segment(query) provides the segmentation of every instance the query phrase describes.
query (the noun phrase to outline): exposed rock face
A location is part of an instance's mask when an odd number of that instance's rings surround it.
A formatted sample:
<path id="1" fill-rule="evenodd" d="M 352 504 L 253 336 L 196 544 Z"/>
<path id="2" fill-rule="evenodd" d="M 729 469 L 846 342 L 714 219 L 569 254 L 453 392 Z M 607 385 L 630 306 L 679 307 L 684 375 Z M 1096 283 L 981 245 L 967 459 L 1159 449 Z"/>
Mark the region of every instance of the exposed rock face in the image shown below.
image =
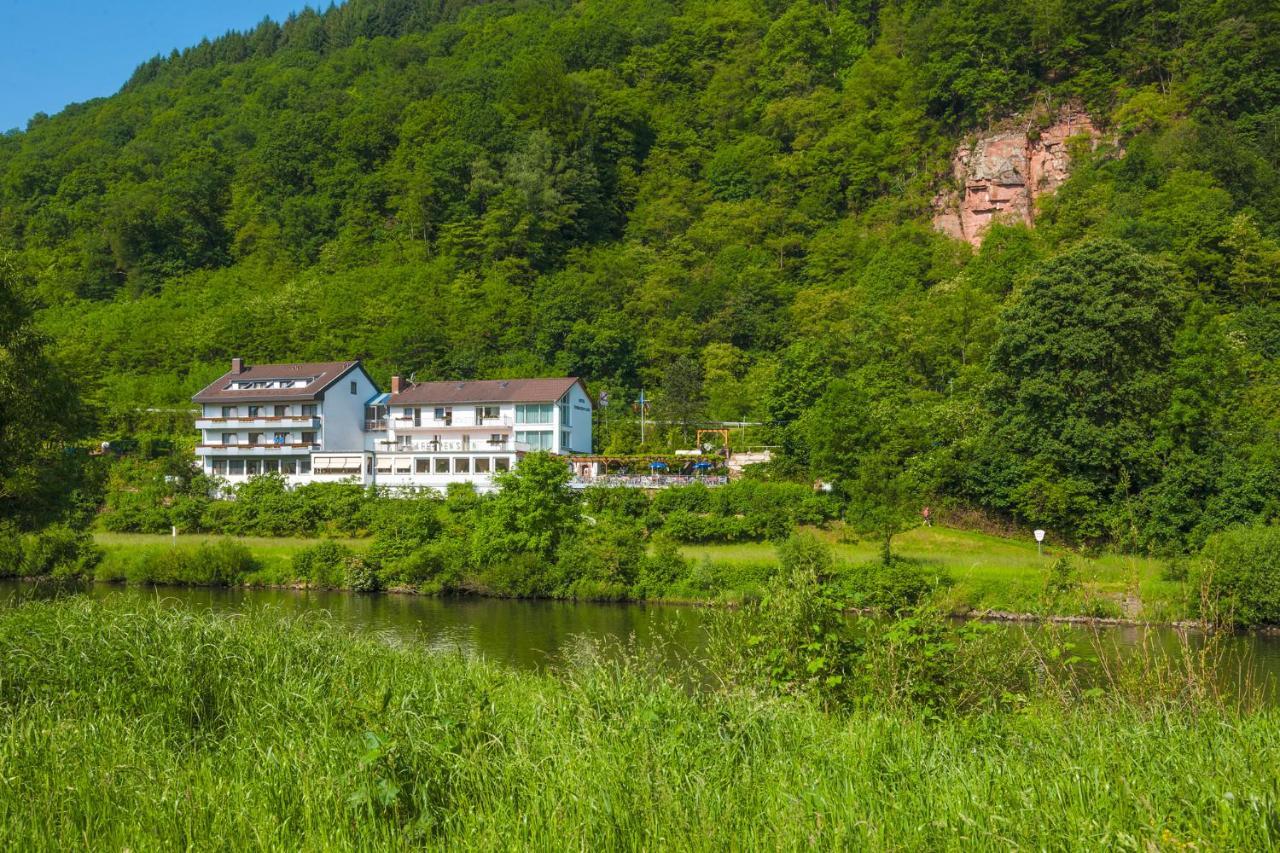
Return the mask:
<path id="1" fill-rule="evenodd" d="M 1070 165 L 1067 140 L 1075 136 L 1087 136 L 1090 146 L 1096 146 L 1099 135 L 1090 117 L 1081 110 L 1070 108 L 1060 111 L 1049 126 L 1036 132 L 1034 122 L 1028 121 L 1027 126 L 990 134 L 962 144 L 957 150 L 952 161 L 955 186 L 939 193 L 934 200 L 934 226 L 944 233 L 978 247 L 989 224 L 997 218 L 1034 224 L 1035 201 L 1042 195 L 1050 193 L 1068 177 Z"/>

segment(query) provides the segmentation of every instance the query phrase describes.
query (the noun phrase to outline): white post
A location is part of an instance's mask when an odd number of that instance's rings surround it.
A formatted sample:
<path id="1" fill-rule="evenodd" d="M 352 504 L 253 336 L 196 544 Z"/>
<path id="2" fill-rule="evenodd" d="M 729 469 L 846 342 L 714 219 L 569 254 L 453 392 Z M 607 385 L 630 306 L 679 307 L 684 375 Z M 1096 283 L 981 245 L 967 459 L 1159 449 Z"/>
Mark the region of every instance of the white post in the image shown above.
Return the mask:
<path id="1" fill-rule="evenodd" d="M 1043 558 L 1043 549 L 1042 544 L 1045 537 L 1046 533 L 1043 529 L 1036 529 L 1034 532 L 1034 536 L 1037 542 L 1038 556 Z"/>
<path id="2" fill-rule="evenodd" d="M 172 525 L 171 527 L 172 541 L 175 548 L 177 544 L 177 539 L 178 533 L 176 525 Z"/>

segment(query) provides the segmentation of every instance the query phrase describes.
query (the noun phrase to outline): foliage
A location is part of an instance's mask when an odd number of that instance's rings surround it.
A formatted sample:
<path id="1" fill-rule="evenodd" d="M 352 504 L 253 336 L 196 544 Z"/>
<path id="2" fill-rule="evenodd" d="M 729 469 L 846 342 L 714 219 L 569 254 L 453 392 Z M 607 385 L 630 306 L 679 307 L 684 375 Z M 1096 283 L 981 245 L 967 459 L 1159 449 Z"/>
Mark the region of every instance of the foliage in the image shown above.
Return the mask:
<path id="1" fill-rule="evenodd" d="M 945 570 L 926 562 L 895 556 L 887 563 L 883 560 L 844 566 L 833 580 L 833 586 L 850 606 L 890 614 L 897 614 L 911 610 L 924 603 L 937 590 L 950 584 L 951 580 Z"/>
<path id="2" fill-rule="evenodd" d="M 292 572 L 297 579 L 304 580 L 312 587 L 327 588 L 340 588 L 346 584 L 348 565 L 353 556 L 352 550 L 340 543 L 329 541 L 323 541 L 299 551 L 292 558 Z"/>
<path id="3" fill-rule="evenodd" d="M 572 474 L 565 460 L 546 452 L 526 454 L 515 470 L 494 477 L 500 491 L 486 504 L 484 513 L 479 517 L 475 534 L 476 549 L 481 562 L 491 562 L 516 554 L 530 554 L 541 560 L 550 560 L 561 543 L 579 523 L 580 515 L 577 498 L 567 486 Z"/>
<path id="4" fill-rule="evenodd" d="M 102 559 L 102 553 L 89 534 L 60 523 L 22 537 L 22 558 L 20 575 L 26 577 L 51 577 L 55 579 L 77 579 L 92 576 L 94 569 Z"/>
<path id="5" fill-rule="evenodd" d="M 236 586 L 242 584 L 249 575 L 260 568 L 260 564 L 247 547 L 235 541 L 223 539 L 211 542 L 204 542 L 194 547 L 180 546 L 162 546 L 130 553 L 112 553 L 99 567 L 95 575 L 98 580 L 111 581 L 126 581 L 131 584 L 164 584 L 206 586 Z"/>
<path id="6" fill-rule="evenodd" d="M 1252 626 L 1280 624 L 1280 526 L 1236 527 L 1211 537 L 1200 554 L 1199 581 L 1206 589 L 1210 610 L 1205 616 L 1224 620 L 1239 626 Z"/>

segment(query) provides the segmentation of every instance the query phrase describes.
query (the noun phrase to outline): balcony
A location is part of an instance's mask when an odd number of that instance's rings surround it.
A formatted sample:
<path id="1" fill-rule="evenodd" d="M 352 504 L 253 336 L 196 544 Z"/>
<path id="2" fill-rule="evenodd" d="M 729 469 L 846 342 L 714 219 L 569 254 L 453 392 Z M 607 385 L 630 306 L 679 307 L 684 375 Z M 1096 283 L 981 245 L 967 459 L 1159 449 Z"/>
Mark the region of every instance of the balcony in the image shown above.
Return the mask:
<path id="1" fill-rule="evenodd" d="M 269 416 L 223 418 L 219 417 L 201 417 L 196 419 L 195 428 L 200 430 L 247 429 L 255 428 L 270 429 L 295 428 L 302 429 L 319 429 L 322 419 L 318 416 L 291 415 L 279 417 Z"/>
<path id="2" fill-rule="evenodd" d="M 196 455 L 209 456 L 263 456 L 296 455 L 303 453 L 309 453 L 319 449 L 319 444 L 305 443 L 278 443 L 246 444 L 196 444 Z"/>
<path id="3" fill-rule="evenodd" d="M 412 417 L 396 417 L 391 419 L 390 426 L 398 432 L 413 433 L 439 432 L 444 430 L 479 429 L 509 430 L 514 425 L 512 416 L 484 418 L 476 422 L 463 422 L 459 419 L 453 419 L 449 421 L 438 421 L 433 418 L 422 418 L 416 424 Z"/>

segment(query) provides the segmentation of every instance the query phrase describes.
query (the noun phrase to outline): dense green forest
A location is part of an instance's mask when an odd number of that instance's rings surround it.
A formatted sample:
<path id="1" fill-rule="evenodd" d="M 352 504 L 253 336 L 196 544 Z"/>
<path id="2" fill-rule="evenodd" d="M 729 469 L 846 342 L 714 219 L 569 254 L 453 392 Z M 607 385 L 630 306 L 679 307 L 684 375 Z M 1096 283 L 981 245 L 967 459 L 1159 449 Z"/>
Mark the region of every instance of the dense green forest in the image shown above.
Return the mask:
<path id="1" fill-rule="evenodd" d="M 1193 545 L 1230 523 L 1276 519 L 1280 506 L 1280 14 L 1263 0 L 988 0 L 452 2 L 353 0 L 144 62 L 116 96 L 74 106 L 0 138 L 0 236 L 10 288 L 32 305 L 49 354 L 84 401 L 92 437 L 187 429 L 178 410 L 236 354 L 253 361 L 361 358 L 382 381 L 394 370 L 424 379 L 574 373 L 621 402 L 645 388 L 665 420 L 746 419 L 767 424 L 767 440 L 783 448 L 778 474 L 834 479 L 869 526 L 892 527 L 894 508 L 944 502 L 1141 549 Z M 1036 227 L 995 226 L 977 251 L 930 228 L 930 199 L 952 179 L 949 157 L 964 135 L 1067 102 L 1084 106 L 1106 134 L 1097 150 L 1077 150 L 1071 179 L 1037 211 Z M 623 405 L 598 432 L 601 448 L 634 450 L 639 436 Z"/>

